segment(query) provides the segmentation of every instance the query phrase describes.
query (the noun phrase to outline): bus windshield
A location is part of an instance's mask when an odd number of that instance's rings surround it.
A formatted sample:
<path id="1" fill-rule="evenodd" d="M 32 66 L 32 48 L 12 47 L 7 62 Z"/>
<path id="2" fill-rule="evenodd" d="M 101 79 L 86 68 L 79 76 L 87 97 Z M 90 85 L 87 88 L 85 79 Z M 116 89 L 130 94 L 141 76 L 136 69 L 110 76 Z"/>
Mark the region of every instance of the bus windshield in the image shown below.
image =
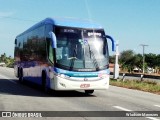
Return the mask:
<path id="1" fill-rule="evenodd" d="M 108 68 L 109 61 L 108 48 L 107 42 L 106 40 L 104 31 L 101 29 L 83 29 L 64 27 L 56 27 L 55 29 L 55 33 L 57 38 L 56 59 L 56 64 L 55 64 L 57 67 L 69 70 L 78 71 L 95 71 Z"/>

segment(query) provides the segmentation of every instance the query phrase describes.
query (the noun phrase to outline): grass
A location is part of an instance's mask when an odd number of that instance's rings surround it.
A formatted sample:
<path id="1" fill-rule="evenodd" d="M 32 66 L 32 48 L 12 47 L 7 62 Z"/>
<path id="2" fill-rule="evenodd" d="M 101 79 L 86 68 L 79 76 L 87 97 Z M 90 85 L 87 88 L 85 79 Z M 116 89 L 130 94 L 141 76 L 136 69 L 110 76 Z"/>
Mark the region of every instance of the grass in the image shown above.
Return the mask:
<path id="1" fill-rule="evenodd" d="M 158 94 L 160 95 L 160 83 L 159 83 L 155 81 L 151 81 L 149 80 L 145 81 L 131 80 L 124 80 L 126 81 L 118 80 L 119 81 L 111 79 L 110 81 L 110 85 L 121 87 L 127 88 L 130 89 L 134 89 L 143 91 L 148 92 L 149 92 L 153 93 Z"/>

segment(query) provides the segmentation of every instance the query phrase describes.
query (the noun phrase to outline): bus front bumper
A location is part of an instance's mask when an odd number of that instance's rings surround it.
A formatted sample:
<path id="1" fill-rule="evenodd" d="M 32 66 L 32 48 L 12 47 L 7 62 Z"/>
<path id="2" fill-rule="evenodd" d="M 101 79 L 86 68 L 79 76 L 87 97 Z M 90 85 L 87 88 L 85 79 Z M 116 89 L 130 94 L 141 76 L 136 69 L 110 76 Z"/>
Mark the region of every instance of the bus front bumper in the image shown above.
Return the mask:
<path id="1" fill-rule="evenodd" d="M 85 79 L 87 78 L 72 78 L 71 80 L 64 78 L 56 76 L 55 76 L 53 77 L 55 78 L 51 79 L 50 84 L 50 88 L 56 90 L 99 90 L 108 89 L 109 87 L 109 74 L 107 77 L 96 80 L 89 78 Z"/>

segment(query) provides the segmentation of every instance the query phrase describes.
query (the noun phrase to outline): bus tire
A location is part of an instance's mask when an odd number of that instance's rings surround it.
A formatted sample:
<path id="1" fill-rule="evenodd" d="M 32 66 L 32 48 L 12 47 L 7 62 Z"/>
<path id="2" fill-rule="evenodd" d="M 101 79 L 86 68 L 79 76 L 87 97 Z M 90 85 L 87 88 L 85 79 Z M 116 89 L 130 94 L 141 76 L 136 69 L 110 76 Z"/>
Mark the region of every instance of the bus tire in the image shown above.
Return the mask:
<path id="1" fill-rule="evenodd" d="M 24 79 L 23 81 L 23 71 L 22 67 L 19 71 L 18 69 L 19 78 L 19 82 L 22 83 L 23 83 Z"/>
<path id="2" fill-rule="evenodd" d="M 18 71 L 17 74 L 18 79 L 20 75 L 19 76 L 20 72 L 19 73 L 20 70 L 18 66 L 17 71 Z"/>
<path id="3" fill-rule="evenodd" d="M 95 91 L 93 90 L 85 90 L 85 94 L 90 95 Z"/>
<path id="4" fill-rule="evenodd" d="M 47 86 L 47 80 L 46 73 L 44 72 L 42 72 L 42 90 L 47 93 L 49 92 L 49 88 Z"/>

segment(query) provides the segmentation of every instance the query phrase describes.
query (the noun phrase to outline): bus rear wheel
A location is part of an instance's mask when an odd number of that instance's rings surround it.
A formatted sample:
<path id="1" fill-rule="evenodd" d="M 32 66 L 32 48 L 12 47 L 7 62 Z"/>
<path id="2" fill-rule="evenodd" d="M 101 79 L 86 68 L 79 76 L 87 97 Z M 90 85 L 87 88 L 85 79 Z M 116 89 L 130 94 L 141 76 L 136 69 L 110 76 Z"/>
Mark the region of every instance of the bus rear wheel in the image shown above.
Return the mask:
<path id="1" fill-rule="evenodd" d="M 19 82 L 22 83 L 23 83 L 23 70 L 21 68 L 19 71 Z"/>
<path id="2" fill-rule="evenodd" d="M 85 94 L 90 95 L 95 91 L 93 90 L 85 90 Z"/>

